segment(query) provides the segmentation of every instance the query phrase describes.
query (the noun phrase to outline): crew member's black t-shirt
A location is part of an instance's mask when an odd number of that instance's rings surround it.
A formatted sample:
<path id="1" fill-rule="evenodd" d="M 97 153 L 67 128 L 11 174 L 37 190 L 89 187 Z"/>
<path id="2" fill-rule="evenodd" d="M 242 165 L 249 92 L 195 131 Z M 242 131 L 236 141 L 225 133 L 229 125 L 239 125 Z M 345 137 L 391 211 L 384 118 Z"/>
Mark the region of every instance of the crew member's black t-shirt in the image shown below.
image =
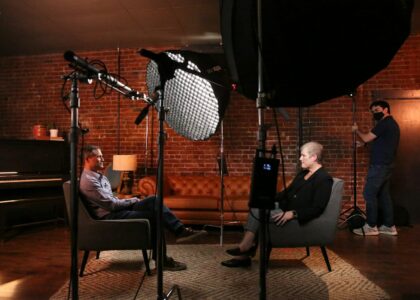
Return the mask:
<path id="1" fill-rule="evenodd" d="M 392 116 L 388 116 L 378 122 L 376 126 L 372 129 L 372 133 L 376 135 L 376 138 L 373 140 L 371 149 L 370 158 L 370 164 L 375 165 L 391 165 L 394 160 L 399 142 L 400 135 L 400 131 L 399 127 L 397 123 Z"/>

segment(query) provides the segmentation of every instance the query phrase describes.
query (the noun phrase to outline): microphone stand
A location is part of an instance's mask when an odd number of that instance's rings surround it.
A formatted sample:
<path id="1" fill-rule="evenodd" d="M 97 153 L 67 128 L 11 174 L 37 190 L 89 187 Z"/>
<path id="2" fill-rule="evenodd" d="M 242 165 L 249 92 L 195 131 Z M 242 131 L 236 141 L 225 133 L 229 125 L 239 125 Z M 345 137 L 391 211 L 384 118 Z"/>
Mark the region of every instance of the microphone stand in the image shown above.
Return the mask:
<path id="1" fill-rule="evenodd" d="M 71 284 L 72 300 L 78 300 L 78 226 L 78 202 L 79 196 L 78 192 L 77 169 L 77 157 L 78 135 L 78 110 L 80 106 L 80 99 L 78 93 L 78 85 L 79 75 L 77 72 L 70 75 L 72 83 L 71 86 L 70 99 L 71 119 L 70 148 L 70 158 L 71 170 L 70 177 L 71 187 L 70 191 L 71 207 L 71 277 Z"/>
<path id="2" fill-rule="evenodd" d="M 67 76 L 62 77 L 66 80 L 71 78 L 70 105 L 71 118 L 70 139 L 70 181 L 71 185 L 70 190 L 70 195 L 71 203 L 70 207 L 71 229 L 71 276 L 70 274 L 72 298 L 74 300 L 78 300 L 78 236 L 78 215 L 79 207 L 78 203 L 79 195 L 79 187 L 77 175 L 77 158 L 78 136 L 79 130 L 78 111 L 80 104 L 78 81 L 84 82 L 88 82 L 93 78 L 104 83 L 118 92 L 133 100 L 138 100 L 142 99 L 149 103 L 152 99 L 122 83 L 115 78 L 98 70 L 86 61 L 80 58 L 71 51 L 67 51 L 64 55 L 65 59 L 71 62 L 70 67 L 74 68 L 76 71 Z"/>

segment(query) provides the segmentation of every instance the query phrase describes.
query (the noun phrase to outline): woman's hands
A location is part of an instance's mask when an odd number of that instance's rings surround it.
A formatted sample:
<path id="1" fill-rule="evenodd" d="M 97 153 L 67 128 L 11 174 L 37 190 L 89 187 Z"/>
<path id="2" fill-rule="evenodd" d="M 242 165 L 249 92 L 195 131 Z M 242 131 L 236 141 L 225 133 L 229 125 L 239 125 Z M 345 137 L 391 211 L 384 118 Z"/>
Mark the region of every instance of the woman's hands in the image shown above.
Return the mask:
<path id="1" fill-rule="evenodd" d="M 281 226 L 282 226 L 287 222 L 290 220 L 294 219 L 294 215 L 293 211 L 285 211 L 287 212 L 282 212 L 276 213 L 272 215 L 272 219 L 273 219 L 275 224 Z"/>

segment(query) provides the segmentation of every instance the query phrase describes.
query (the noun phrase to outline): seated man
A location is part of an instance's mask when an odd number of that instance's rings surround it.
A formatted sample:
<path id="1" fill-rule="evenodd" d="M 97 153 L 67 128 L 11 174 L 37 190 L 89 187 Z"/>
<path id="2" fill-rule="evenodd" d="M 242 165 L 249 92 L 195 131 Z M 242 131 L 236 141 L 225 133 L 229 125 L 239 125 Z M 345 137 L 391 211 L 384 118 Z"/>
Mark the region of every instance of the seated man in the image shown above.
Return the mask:
<path id="1" fill-rule="evenodd" d="M 328 203 L 331 193 L 333 183 L 333 179 L 322 166 L 321 162 L 322 158 L 322 145 L 316 142 L 308 142 L 301 147 L 301 153 L 300 160 L 303 171 L 297 174 L 292 183 L 282 192 L 277 195 L 276 199 L 280 208 L 271 212 L 272 221 L 279 226 L 283 226 L 290 220 L 297 219 L 299 223 L 303 224 L 321 215 Z M 251 256 L 255 255 L 256 249 L 255 238 L 259 228 L 258 209 L 251 209 L 245 229 L 246 230 L 242 240 L 237 247 L 226 251 L 229 254 L 237 257 L 222 262 L 222 265 L 229 267 L 247 267 L 251 265 Z"/>
<path id="2" fill-rule="evenodd" d="M 147 219 L 150 221 L 153 250 L 152 259 L 156 260 L 156 222 L 154 209 L 155 203 L 155 197 L 149 197 L 142 200 L 136 197 L 125 199 L 118 199 L 113 195 L 110 182 L 104 175 L 98 172 L 104 168 L 104 160 L 100 147 L 89 145 L 83 149 L 84 167 L 80 181 L 80 192 L 85 200 L 88 210 L 92 212 L 97 219 L 105 220 L 108 219 Z M 163 208 L 163 220 L 165 227 L 177 237 L 177 242 L 183 242 L 194 238 L 206 233 L 205 231 L 195 231 L 190 228 L 185 227 L 179 219 L 164 205 Z M 170 257 L 166 256 L 166 247 L 163 241 L 164 249 L 164 255 L 163 270 L 177 271 L 186 269 L 186 264 L 176 261 Z"/>

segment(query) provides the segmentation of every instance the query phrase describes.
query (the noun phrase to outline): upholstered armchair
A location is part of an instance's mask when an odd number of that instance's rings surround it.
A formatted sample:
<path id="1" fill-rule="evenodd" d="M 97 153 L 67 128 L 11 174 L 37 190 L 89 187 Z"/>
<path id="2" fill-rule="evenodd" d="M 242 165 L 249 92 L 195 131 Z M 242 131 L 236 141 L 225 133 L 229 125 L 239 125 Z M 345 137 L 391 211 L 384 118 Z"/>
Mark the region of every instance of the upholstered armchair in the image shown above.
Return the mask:
<path id="1" fill-rule="evenodd" d="M 79 276 L 82 277 L 90 251 L 96 251 L 99 259 L 99 252 L 109 250 L 134 250 L 141 249 L 147 273 L 151 275 L 149 264 L 149 260 L 147 254 L 147 250 L 152 248 L 150 233 L 150 225 L 148 219 L 101 220 L 94 219 L 89 213 L 82 200 L 79 197 L 78 228 L 78 249 L 84 251 L 83 259 L 81 264 Z M 71 215 L 70 182 L 66 181 L 63 185 L 65 200 L 70 225 L 72 220 Z"/>
<path id="2" fill-rule="evenodd" d="M 310 254 L 309 247 L 314 246 L 319 246 L 321 250 L 328 269 L 331 272 L 331 268 L 327 252 L 325 247 L 333 242 L 336 232 L 338 220 L 340 215 L 343 189 L 343 180 L 336 178 L 334 178 L 330 200 L 321 216 L 301 226 L 297 220 L 292 220 L 281 227 L 271 224 L 269 226 L 269 235 L 270 241 L 268 246 L 270 254 L 272 248 L 281 248 L 306 247 L 308 257 Z"/>

